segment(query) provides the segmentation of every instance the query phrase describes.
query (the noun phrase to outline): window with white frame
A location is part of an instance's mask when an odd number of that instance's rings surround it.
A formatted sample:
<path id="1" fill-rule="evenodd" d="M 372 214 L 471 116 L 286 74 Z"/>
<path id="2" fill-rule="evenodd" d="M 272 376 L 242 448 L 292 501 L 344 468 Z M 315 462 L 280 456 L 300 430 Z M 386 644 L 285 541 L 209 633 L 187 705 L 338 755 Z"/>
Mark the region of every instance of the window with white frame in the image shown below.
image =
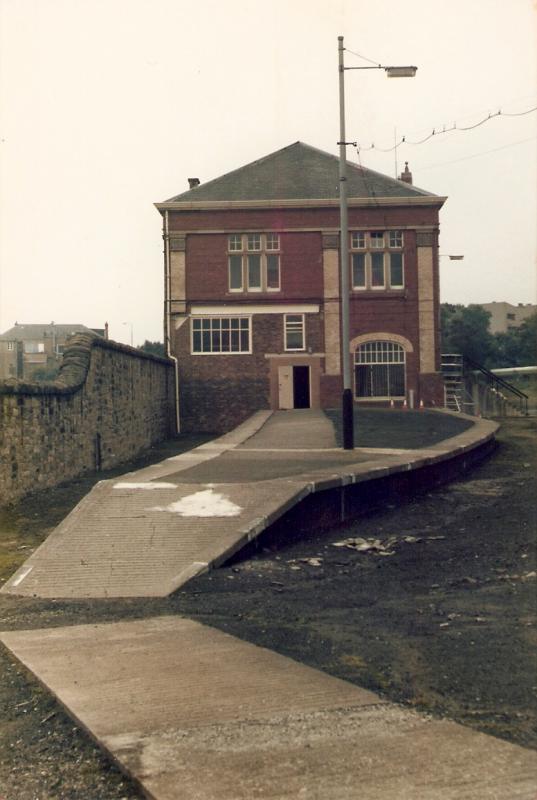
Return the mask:
<path id="1" fill-rule="evenodd" d="M 195 317 L 191 319 L 192 345 L 192 354 L 251 353 L 251 319 L 247 317 Z"/>
<path id="2" fill-rule="evenodd" d="M 305 314 L 284 314 L 284 339 L 286 351 L 305 351 Z"/>
<path id="3" fill-rule="evenodd" d="M 12 351 L 10 350 L 14 350 L 15 341 L 8 341 L 7 344 L 7 350 Z"/>
<path id="4" fill-rule="evenodd" d="M 249 233 L 247 234 L 230 234 L 228 241 L 228 284 L 230 292 L 275 292 L 280 290 L 280 238 L 278 233 Z"/>
<path id="5" fill-rule="evenodd" d="M 370 244 L 371 249 L 384 249 L 384 232 L 378 231 L 374 231 L 369 234 L 369 238 Z"/>
<path id="6" fill-rule="evenodd" d="M 404 289 L 403 231 L 398 230 L 388 231 L 353 231 L 350 236 L 352 289 L 357 290 L 369 290 L 376 291 L 388 289 Z"/>
<path id="7" fill-rule="evenodd" d="M 405 351 L 401 345 L 392 341 L 381 340 L 367 342 L 359 346 L 355 353 L 355 397 L 360 398 L 376 398 L 381 399 L 400 398 L 405 396 Z"/>

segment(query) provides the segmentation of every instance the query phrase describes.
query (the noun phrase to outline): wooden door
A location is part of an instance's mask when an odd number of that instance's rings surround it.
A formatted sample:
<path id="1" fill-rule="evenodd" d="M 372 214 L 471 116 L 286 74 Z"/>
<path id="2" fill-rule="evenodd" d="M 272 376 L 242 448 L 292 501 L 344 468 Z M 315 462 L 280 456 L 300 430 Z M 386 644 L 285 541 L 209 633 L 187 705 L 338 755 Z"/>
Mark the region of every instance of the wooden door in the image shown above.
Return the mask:
<path id="1" fill-rule="evenodd" d="M 293 384 L 293 366 L 280 366 L 278 369 L 279 404 L 279 409 L 291 409 L 294 407 Z"/>

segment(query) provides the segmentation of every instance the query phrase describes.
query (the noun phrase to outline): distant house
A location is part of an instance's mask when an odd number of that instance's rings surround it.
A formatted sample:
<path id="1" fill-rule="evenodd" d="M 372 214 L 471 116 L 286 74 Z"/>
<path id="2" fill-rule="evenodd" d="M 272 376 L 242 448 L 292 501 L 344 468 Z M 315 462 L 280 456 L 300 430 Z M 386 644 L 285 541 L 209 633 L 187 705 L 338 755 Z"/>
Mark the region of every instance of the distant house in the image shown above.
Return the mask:
<path id="1" fill-rule="evenodd" d="M 39 370 L 51 371 L 60 365 L 64 349 L 69 338 L 76 333 L 85 332 L 107 338 L 107 326 L 102 329 L 92 329 L 80 324 L 65 325 L 52 323 L 48 324 L 23 324 L 15 323 L 14 327 L 0 335 L 0 379 L 15 378 L 31 380 L 33 375 Z"/>
<path id="2" fill-rule="evenodd" d="M 163 218 L 165 246 L 165 313 L 171 351 L 179 362 L 182 429 L 226 430 L 259 408 L 339 407 L 342 384 L 342 358 L 348 358 L 353 366 L 355 401 L 365 403 L 443 404 L 443 384 L 439 369 L 439 308 L 438 245 L 439 211 L 446 199 L 413 186 L 408 166 L 399 181 L 352 163 L 348 163 L 350 312 L 350 342 L 341 342 L 340 317 L 338 159 L 333 155 L 298 142 L 204 184 L 189 178 L 190 189 L 156 206 Z"/>
<path id="3" fill-rule="evenodd" d="M 480 304 L 483 309 L 490 313 L 489 328 L 490 333 L 504 333 L 511 329 L 518 328 L 522 323 L 526 319 L 537 311 L 537 305 L 518 303 L 516 306 L 506 302 L 492 302 L 490 303 Z"/>

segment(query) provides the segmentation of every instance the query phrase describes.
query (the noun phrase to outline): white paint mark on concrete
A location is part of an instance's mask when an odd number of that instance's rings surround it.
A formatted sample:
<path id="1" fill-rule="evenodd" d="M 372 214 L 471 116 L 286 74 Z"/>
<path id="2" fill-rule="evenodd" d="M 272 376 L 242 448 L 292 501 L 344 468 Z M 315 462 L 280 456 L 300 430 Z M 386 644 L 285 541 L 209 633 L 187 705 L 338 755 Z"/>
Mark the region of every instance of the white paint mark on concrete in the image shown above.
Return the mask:
<path id="1" fill-rule="evenodd" d="M 13 587 L 17 586 L 26 578 L 33 568 L 33 564 L 29 566 L 25 567 L 15 580 L 13 581 L 12 585 Z"/>
<path id="2" fill-rule="evenodd" d="M 144 490 L 167 489 L 172 489 L 176 488 L 176 484 L 161 482 L 119 482 L 112 487 L 115 489 L 140 489 Z"/>
<path id="3" fill-rule="evenodd" d="M 187 496 L 166 506 L 160 506 L 152 508 L 151 510 L 164 511 L 178 514 L 185 517 L 227 517 L 236 516 L 241 513 L 242 508 L 231 501 L 224 495 L 214 491 L 210 488 Z"/>

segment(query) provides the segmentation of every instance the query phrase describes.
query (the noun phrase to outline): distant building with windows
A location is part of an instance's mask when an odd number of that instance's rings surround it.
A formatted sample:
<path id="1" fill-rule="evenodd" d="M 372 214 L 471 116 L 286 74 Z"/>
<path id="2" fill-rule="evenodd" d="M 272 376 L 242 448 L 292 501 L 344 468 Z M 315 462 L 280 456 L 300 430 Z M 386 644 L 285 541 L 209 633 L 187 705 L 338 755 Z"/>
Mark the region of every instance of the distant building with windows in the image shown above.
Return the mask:
<path id="1" fill-rule="evenodd" d="M 505 302 L 492 302 L 479 305 L 485 310 L 490 313 L 489 328 L 490 333 L 504 333 L 511 329 L 518 328 L 522 323 L 526 319 L 537 311 L 537 305 L 520 303 L 515 305 Z"/>
<path id="2" fill-rule="evenodd" d="M 79 332 L 91 333 L 108 339 L 107 325 L 102 329 L 92 329 L 80 324 L 23 324 L 15 323 L 14 327 L 0 335 L 0 379 L 14 378 L 30 380 L 37 371 L 52 371 L 60 365 L 66 343 L 71 336 Z"/>
<path id="3" fill-rule="evenodd" d="M 183 430 L 227 430 L 258 409 L 319 408 L 339 407 L 342 388 L 342 359 L 348 358 L 352 365 L 356 402 L 383 404 L 443 404 L 443 383 L 440 372 L 438 249 L 439 211 L 446 199 L 415 187 L 407 165 L 400 181 L 348 162 L 350 313 L 350 341 L 342 343 L 340 325 L 339 204 L 338 158 L 303 143 L 298 142 L 204 184 L 189 178 L 189 190 L 156 205 L 163 218 L 165 249 L 165 328 L 171 351 L 179 363 L 180 405 Z"/>

